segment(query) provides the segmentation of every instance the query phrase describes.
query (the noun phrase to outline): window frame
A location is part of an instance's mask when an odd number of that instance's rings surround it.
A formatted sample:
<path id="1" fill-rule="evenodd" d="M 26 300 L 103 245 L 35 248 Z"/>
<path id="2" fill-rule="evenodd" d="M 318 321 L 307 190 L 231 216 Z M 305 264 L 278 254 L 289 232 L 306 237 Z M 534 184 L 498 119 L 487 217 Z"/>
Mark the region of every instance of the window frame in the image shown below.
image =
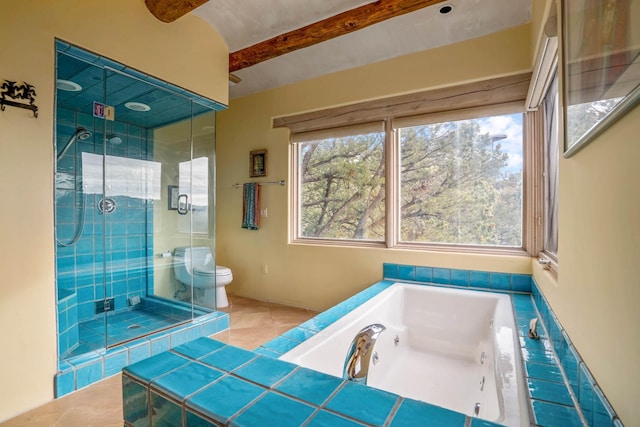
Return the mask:
<path id="1" fill-rule="evenodd" d="M 383 248 L 448 252 L 532 256 L 534 249 L 530 235 L 536 229 L 530 194 L 534 187 L 532 178 L 534 163 L 530 148 L 534 145 L 533 134 L 529 129 L 532 118 L 539 114 L 535 111 L 527 111 L 524 106 L 531 75 L 527 73 L 490 80 L 355 104 L 292 116 L 276 117 L 273 122 L 274 128 L 287 127 L 291 131 L 290 172 L 290 216 L 288 240 L 290 244 Z M 400 184 L 399 145 L 392 121 L 411 116 L 423 116 L 431 120 L 457 120 L 471 116 L 482 117 L 522 112 L 523 124 L 522 247 L 411 242 L 400 242 L 400 210 L 399 204 Z M 312 131 L 327 131 L 345 124 L 364 122 L 366 117 L 370 121 L 383 120 L 385 124 L 386 229 L 384 242 L 306 237 L 297 234 L 300 217 L 299 206 L 299 182 L 298 157 L 300 153 L 297 134 Z M 487 96 L 487 91 L 492 91 L 491 95 Z"/>

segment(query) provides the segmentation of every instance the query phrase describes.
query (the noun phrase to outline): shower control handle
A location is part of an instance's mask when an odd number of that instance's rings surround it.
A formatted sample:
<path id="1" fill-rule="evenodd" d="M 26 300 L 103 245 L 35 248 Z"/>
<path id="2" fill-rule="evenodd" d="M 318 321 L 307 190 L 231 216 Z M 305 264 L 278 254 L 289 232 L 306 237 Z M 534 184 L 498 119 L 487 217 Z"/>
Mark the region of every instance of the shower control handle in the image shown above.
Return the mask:
<path id="1" fill-rule="evenodd" d="M 186 194 L 180 194 L 177 200 L 178 204 L 177 209 L 178 214 L 182 215 L 186 215 L 188 212 L 188 195 Z"/>

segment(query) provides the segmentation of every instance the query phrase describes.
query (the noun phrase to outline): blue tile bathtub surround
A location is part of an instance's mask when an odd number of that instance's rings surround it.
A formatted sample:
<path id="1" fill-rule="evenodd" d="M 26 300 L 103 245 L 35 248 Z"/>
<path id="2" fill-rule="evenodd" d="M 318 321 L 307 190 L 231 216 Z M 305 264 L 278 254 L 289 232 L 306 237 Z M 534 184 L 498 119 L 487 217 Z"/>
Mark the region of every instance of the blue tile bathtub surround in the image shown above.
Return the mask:
<path id="1" fill-rule="evenodd" d="M 531 293 L 532 281 L 531 275 L 493 272 L 420 266 L 403 265 L 397 264 L 383 263 L 383 278 L 387 280 L 397 280 L 427 284 L 449 285 L 466 288 L 487 289 L 497 291 L 501 291 Z"/>
<path id="2" fill-rule="evenodd" d="M 126 426 L 138 425 L 152 419 L 149 402 L 142 398 L 140 387 L 152 398 L 151 410 L 156 411 L 153 420 L 159 424 L 181 420 L 177 425 L 219 425 L 242 426 L 260 425 L 353 426 L 450 426 L 493 427 L 497 424 L 351 382 L 275 359 L 283 353 L 317 333 L 391 285 L 397 278 L 377 283 L 279 337 L 251 352 L 205 338 L 200 339 L 124 369 L 123 392 Z M 508 281 L 518 329 L 525 379 L 529 392 L 533 426 L 623 426 L 619 420 L 534 282 L 527 275 L 510 275 L 508 279 L 501 272 L 494 286 L 505 288 Z M 192 386 L 182 384 L 178 387 L 198 390 L 189 395 L 169 389 L 178 382 L 158 379 L 166 375 L 168 379 L 182 377 L 174 373 L 185 368 L 185 363 L 197 364 L 221 372 L 221 376 L 202 388 L 202 381 Z M 462 283 L 468 275 L 469 287 L 491 289 L 491 272 L 459 271 L 448 270 L 449 282 Z M 538 329 L 541 338 L 535 341 L 527 337 L 529 320 L 534 317 L 541 318 Z M 416 267 L 413 271 L 417 280 L 435 274 L 429 267 Z M 394 264 L 384 266 L 385 273 L 400 274 L 400 267 Z M 522 293 L 523 286 L 532 286 L 532 293 Z M 477 286 L 480 279 L 489 279 L 485 286 Z M 438 278 L 448 276 L 441 271 L 437 271 Z M 156 410 L 153 399 L 162 404 Z M 411 273 L 411 269 L 403 269 L 405 275 Z M 214 398 L 224 394 L 225 400 Z M 546 322 L 556 322 L 552 327 Z M 452 287 L 464 286 L 451 283 Z M 67 379 L 60 377 L 61 384 Z"/>
<path id="3" fill-rule="evenodd" d="M 439 426 L 464 427 L 470 425 L 490 427 L 493 423 L 481 423 L 462 414 L 317 372 L 283 361 L 272 359 L 206 338 L 195 341 L 127 367 L 123 371 L 123 402 L 125 426 L 155 425 L 188 426 L 226 426 L 245 427 L 262 426 L 295 427 L 302 426 L 331 427 L 386 426 L 398 427 L 409 426 Z M 228 371 L 218 370 L 215 366 L 228 366 L 230 354 L 254 354 L 249 362 L 238 362 L 239 367 Z M 196 359 L 185 355 L 197 356 L 210 350 L 214 351 Z"/>
<path id="4" fill-rule="evenodd" d="M 552 426 L 558 425 L 567 426 L 602 426 L 623 425 L 601 390 L 556 317 L 548 303 L 533 279 L 531 296 L 513 294 L 512 298 L 517 317 L 524 364 L 531 397 L 531 404 L 537 425 Z M 530 317 L 533 313 L 542 320 L 538 327 L 541 340 L 525 338 L 528 332 L 528 323 L 520 322 L 520 318 Z"/>
<path id="5" fill-rule="evenodd" d="M 139 361 L 152 359 L 157 370 L 174 369 L 178 367 L 174 362 L 183 364 L 204 357 L 222 347 L 222 344 L 203 337 L 229 329 L 228 313 L 214 312 L 195 319 L 191 322 L 168 329 L 162 332 L 104 350 L 91 351 L 60 361 L 55 380 L 55 397 L 63 396 L 92 383 L 120 372 L 125 366 L 135 364 Z M 130 373 L 139 382 L 144 382 L 155 376 L 155 369 L 149 375 L 143 371 L 135 370 Z M 193 341 L 186 343 L 188 335 Z M 171 348 L 173 353 L 164 353 Z"/>

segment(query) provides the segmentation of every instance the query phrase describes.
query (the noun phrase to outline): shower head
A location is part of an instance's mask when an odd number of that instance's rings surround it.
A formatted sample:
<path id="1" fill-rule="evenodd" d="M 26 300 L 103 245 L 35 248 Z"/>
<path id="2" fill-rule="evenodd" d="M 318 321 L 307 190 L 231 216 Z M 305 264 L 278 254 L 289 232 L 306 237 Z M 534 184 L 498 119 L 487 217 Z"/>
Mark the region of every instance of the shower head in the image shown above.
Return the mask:
<path id="1" fill-rule="evenodd" d="M 91 137 L 91 132 L 84 128 L 79 127 L 69 140 L 67 143 L 57 156 L 57 161 L 60 161 L 61 159 L 71 146 L 77 139 L 81 140 L 85 140 Z"/>
<path id="2" fill-rule="evenodd" d="M 91 137 L 91 132 L 83 128 L 78 128 L 75 134 L 77 139 L 81 140 L 85 140 Z"/>

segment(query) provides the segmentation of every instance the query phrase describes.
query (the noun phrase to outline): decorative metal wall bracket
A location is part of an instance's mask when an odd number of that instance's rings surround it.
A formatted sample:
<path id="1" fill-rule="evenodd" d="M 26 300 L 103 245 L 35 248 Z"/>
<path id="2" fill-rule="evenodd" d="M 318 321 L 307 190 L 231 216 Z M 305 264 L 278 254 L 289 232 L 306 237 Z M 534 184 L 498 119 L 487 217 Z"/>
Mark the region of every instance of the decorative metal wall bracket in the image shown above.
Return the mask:
<path id="1" fill-rule="evenodd" d="M 14 81 L 5 80 L 0 87 L 0 109 L 4 112 L 6 105 L 31 110 L 36 118 L 38 115 L 38 108 L 35 104 L 35 95 L 36 97 L 35 87 L 25 82 L 18 84 Z M 24 100 L 27 102 L 17 102 L 16 100 Z M 8 98 L 14 99 L 12 100 L 6 98 Z"/>

